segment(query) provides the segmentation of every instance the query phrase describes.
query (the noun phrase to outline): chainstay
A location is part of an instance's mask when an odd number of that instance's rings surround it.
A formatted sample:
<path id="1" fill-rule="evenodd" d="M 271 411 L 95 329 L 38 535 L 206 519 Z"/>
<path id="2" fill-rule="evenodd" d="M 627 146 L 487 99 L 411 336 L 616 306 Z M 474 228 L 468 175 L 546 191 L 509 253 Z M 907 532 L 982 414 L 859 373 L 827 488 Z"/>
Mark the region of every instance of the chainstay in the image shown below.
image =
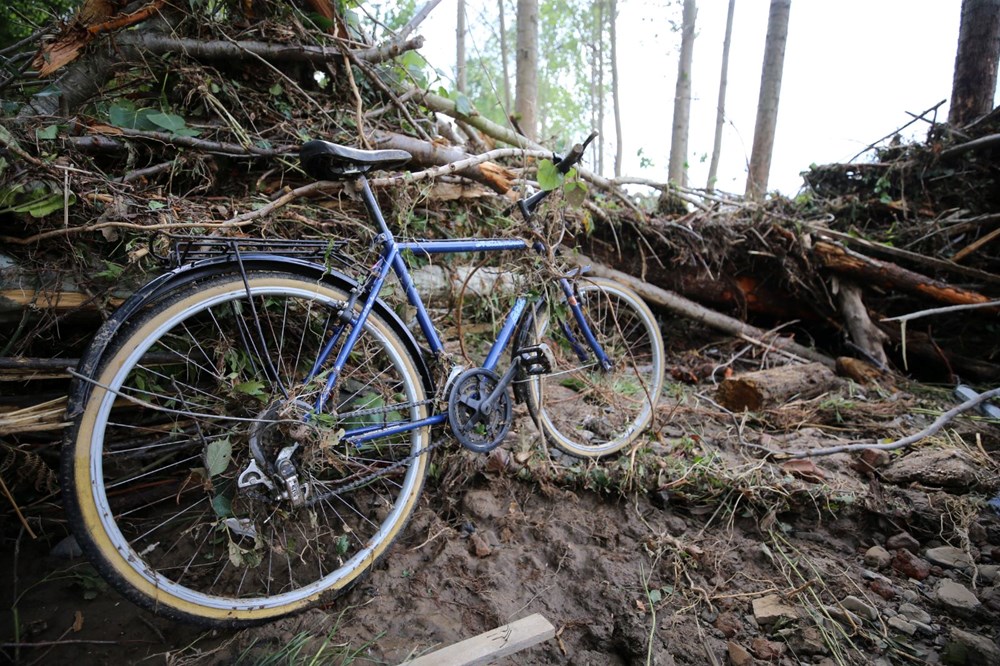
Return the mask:
<path id="1" fill-rule="evenodd" d="M 431 452 L 449 441 L 447 437 L 442 437 L 428 446 L 382 469 L 326 492 L 319 496 L 311 498 L 304 505 L 311 507 L 318 503 L 354 490 L 370 483 L 375 480 L 407 465 L 421 456 Z"/>

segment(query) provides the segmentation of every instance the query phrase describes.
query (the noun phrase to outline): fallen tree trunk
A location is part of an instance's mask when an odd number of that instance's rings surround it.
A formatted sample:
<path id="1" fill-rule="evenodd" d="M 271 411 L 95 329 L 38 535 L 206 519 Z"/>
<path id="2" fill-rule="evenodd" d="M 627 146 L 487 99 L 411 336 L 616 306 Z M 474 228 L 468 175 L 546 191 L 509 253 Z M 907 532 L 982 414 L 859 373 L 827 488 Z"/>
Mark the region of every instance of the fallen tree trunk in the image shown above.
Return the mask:
<path id="1" fill-rule="evenodd" d="M 724 379 L 717 392 L 717 400 L 723 406 L 733 411 L 756 411 L 781 404 L 794 399 L 805 399 L 812 398 L 839 387 L 842 382 L 829 367 L 821 363 L 809 363 L 802 365 L 789 365 L 776 367 Z"/>
<path id="2" fill-rule="evenodd" d="M 952 304 L 968 304 L 988 302 L 990 299 L 979 293 L 959 288 L 887 262 L 871 258 L 830 242 L 820 241 L 814 245 L 813 252 L 823 266 L 836 273 L 888 287 L 901 289 L 920 295 L 927 296 L 937 301 Z"/>
<path id="3" fill-rule="evenodd" d="M 632 276 L 604 265 L 593 263 L 582 255 L 578 255 L 578 261 L 583 265 L 589 266 L 592 274 L 617 280 L 635 291 L 649 303 L 669 310 L 675 313 L 695 320 L 727 333 L 775 350 L 820 363 L 832 369 L 835 365 L 834 359 L 816 350 L 799 344 L 788 338 L 773 335 L 769 332 L 736 319 L 706 308 L 675 293 L 663 289 Z"/>

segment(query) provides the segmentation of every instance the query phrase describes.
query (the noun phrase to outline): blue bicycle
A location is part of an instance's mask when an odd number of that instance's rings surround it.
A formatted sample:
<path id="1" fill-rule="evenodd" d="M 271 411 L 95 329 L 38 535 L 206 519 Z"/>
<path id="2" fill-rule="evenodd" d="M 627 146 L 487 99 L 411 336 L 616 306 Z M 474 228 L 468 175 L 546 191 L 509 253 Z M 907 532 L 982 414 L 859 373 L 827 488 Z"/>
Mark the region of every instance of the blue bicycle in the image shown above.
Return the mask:
<path id="1" fill-rule="evenodd" d="M 353 180 L 379 233 L 379 261 L 359 280 L 341 241 L 261 241 L 207 237 L 176 238 L 171 255 L 176 267 L 140 289 L 101 328 L 77 368 L 68 414 L 73 420 L 63 454 L 63 492 L 67 513 L 79 543 L 103 576 L 132 601 L 163 615 L 211 625 L 240 626 L 272 619 L 333 598 L 372 566 L 404 528 L 422 489 L 432 450 L 447 439 L 431 440 L 431 428 L 444 425 L 468 449 L 485 452 L 500 444 L 512 425 L 512 402 L 523 399 L 547 440 L 572 456 L 607 456 L 633 443 L 650 423 L 663 382 L 663 341 L 653 314 L 634 292 L 610 280 L 590 278 L 576 270 L 554 276 L 548 298 L 517 297 L 480 367 L 464 368 L 453 365 L 412 281 L 404 255 L 547 249 L 539 240 L 491 239 L 396 241 L 365 178 L 368 171 L 399 166 L 411 157 L 403 151 L 362 151 L 316 140 L 301 147 L 302 167 L 315 178 Z M 378 296 L 391 271 L 398 278 L 427 346 L 422 349 L 399 317 Z M 547 192 L 538 192 L 516 206 L 528 221 Z M 557 162 L 565 174 L 582 156 L 585 142 Z"/>

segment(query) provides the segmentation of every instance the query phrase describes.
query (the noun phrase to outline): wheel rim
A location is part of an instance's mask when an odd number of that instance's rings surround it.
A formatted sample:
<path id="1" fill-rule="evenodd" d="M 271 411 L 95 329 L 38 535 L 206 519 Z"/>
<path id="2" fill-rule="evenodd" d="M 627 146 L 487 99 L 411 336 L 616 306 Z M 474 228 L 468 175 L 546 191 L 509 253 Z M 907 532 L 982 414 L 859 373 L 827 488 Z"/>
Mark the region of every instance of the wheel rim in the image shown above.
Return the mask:
<path id="1" fill-rule="evenodd" d="M 539 336 L 548 342 L 555 358 L 553 373 L 532 378 L 530 384 L 532 398 L 539 407 L 537 415 L 542 429 L 557 447 L 575 455 L 598 456 L 617 451 L 635 439 L 652 419 L 652 412 L 662 386 L 662 343 L 655 322 L 644 305 L 612 283 L 594 281 L 578 285 L 578 296 L 594 334 L 615 365 L 610 371 L 603 371 L 587 347 L 588 360 L 580 361 L 570 340 L 574 338 L 584 347 L 583 336 L 568 310 L 561 318 L 571 326 L 568 334 L 562 331 L 561 322 L 548 315 L 541 318 Z"/>
<path id="2" fill-rule="evenodd" d="M 151 588 L 196 607 L 229 611 L 272 609 L 308 601 L 326 590 L 345 586 L 383 551 L 406 519 L 423 478 L 424 457 L 405 465 L 404 476 L 373 480 L 350 497 L 334 496 L 307 508 L 290 511 L 254 499 L 240 492 L 233 482 L 250 457 L 236 452 L 248 421 L 225 419 L 226 435 L 208 419 L 190 415 L 203 413 L 213 398 L 202 384 L 182 382 L 168 370 L 153 371 L 141 362 L 176 343 L 166 337 L 190 334 L 191 322 L 212 320 L 223 341 L 241 325 L 221 322 L 220 309 L 246 298 L 244 288 L 239 284 L 165 318 L 118 364 L 97 412 L 89 450 L 91 490 L 101 525 L 122 561 Z M 177 499 L 202 492 L 186 488 L 198 481 L 212 485 L 211 491 L 158 524 L 148 516 L 162 517 L 152 501 L 133 510 L 122 510 L 119 489 L 133 492 L 142 477 L 116 458 L 130 455 L 129 449 L 104 450 L 104 443 L 137 426 L 114 420 L 124 394 L 131 392 L 148 403 L 188 413 L 204 451 L 220 450 L 219 442 L 228 438 L 232 462 L 221 472 L 190 473 L 179 485 Z M 363 375 L 360 362 L 351 378 L 351 360 L 345 370 L 345 382 L 356 381 L 359 386 L 341 390 L 330 404 L 357 415 L 335 420 L 325 430 L 318 424 L 319 440 L 308 460 L 304 452 L 299 457 L 303 479 L 314 486 L 316 495 L 364 476 L 360 468 L 372 469 L 418 452 L 426 445 L 424 432 L 374 444 L 339 462 L 345 469 L 336 473 L 322 469 L 336 464 L 336 447 L 349 445 L 334 441 L 336 430 L 364 425 L 359 419 L 372 419 L 376 393 L 385 389 L 410 410 L 410 418 L 418 418 L 423 395 L 404 353 L 385 332 L 369 322 L 361 343 L 380 347 L 387 369 Z M 298 354 L 300 358 L 316 314 L 327 315 L 342 301 L 313 289 L 286 285 L 254 288 L 266 334 L 277 343 L 294 331 L 287 326 L 289 312 L 299 308 L 302 320 Z M 260 390 L 248 376 L 265 371 L 263 362 L 254 370 L 237 370 L 229 385 L 238 394 L 224 399 L 250 402 Z M 193 345 L 184 351 L 204 355 L 204 359 L 192 359 L 194 376 L 214 376 L 208 363 L 218 358 L 219 350 Z M 142 371 L 179 388 L 171 392 L 150 391 L 139 382 Z M 221 465 L 201 452 L 170 462 L 176 466 Z M 301 363 L 283 369 L 280 353 L 275 367 L 291 389 Z M 197 450 L 182 428 L 180 438 L 164 438 L 164 450 L 172 444 Z M 172 543 L 157 542 L 156 535 L 175 525 L 182 530 Z M 266 311 L 283 297 L 281 327 Z M 353 390 L 356 396 L 367 387 L 361 410 L 347 395 Z M 181 421 L 172 414 L 166 421 L 175 430 Z M 160 470 L 176 483 L 181 474 L 166 474 L 166 462 Z M 258 583 L 266 566 L 267 583 Z M 233 494 L 228 507 L 224 506 L 227 492 Z M 396 404 L 384 399 L 385 410 Z"/>

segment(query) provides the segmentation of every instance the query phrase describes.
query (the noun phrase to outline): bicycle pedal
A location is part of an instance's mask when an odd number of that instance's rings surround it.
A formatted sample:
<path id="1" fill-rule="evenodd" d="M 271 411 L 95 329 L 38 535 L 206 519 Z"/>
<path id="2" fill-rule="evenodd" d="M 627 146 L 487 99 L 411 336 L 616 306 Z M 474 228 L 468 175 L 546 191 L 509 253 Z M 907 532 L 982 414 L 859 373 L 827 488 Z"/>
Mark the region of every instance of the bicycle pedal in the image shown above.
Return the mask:
<path id="1" fill-rule="evenodd" d="M 538 375 L 547 374 L 551 372 L 554 360 L 550 349 L 546 343 L 522 348 L 517 353 L 517 357 L 520 361 L 523 372 L 528 375 Z"/>

